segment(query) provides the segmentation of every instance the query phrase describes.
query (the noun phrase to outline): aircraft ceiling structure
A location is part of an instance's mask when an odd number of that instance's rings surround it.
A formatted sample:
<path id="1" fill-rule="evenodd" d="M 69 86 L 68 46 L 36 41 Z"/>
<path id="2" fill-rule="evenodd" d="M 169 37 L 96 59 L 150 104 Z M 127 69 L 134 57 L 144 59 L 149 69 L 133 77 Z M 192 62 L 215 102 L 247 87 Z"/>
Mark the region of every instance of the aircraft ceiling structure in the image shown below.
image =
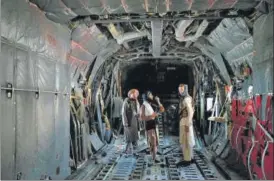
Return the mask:
<path id="1" fill-rule="evenodd" d="M 67 25 L 71 28 L 72 32 L 71 42 L 72 50 L 70 58 L 82 61 L 90 65 L 98 54 L 108 54 L 100 59 L 95 67 L 99 67 L 106 58 L 112 56 L 119 60 L 126 61 L 145 59 L 154 59 L 158 60 L 175 59 L 174 62 L 192 64 L 196 61 L 204 61 L 205 57 L 211 59 L 219 70 L 221 76 L 225 83 L 230 84 L 230 74 L 227 70 L 226 60 L 236 76 L 238 70 L 237 66 L 244 62 L 250 62 L 253 55 L 252 50 L 253 41 L 251 32 L 247 22 L 252 22 L 253 10 L 258 4 L 258 0 L 221 0 L 217 1 L 193 0 L 180 1 L 168 0 L 151 1 L 119 0 L 60 0 L 56 1 L 50 0 L 30 0 L 29 2 L 36 4 L 45 14 L 47 18 L 57 23 Z M 250 19 L 242 17 L 248 15 Z"/>
<path id="2" fill-rule="evenodd" d="M 110 58 L 127 62 L 133 62 L 150 60 L 163 61 L 173 60 L 177 63 L 192 64 L 193 67 L 214 64 L 225 81 L 229 83 L 231 74 L 228 70 L 228 64 L 232 69 L 232 74 L 238 74 L 238 67 L 241 62 L 250 63 L 254 70 L 254 92 L 259 93 L 273 92 L 273 41 L 273 12 L 262 16 L 256 20 L 256 12 L 242 11 L 246 8 L 253 8 L 260 2 L 253 0 L 186 1 L 158 1 L 156 5 L 149 1 L 123 0 L 97 0 L 33 0 L 29 1 L 15 0 L 1 1 L 1 64 L 0 69 L 1 97 L 1 118 L 2 133 L 6 137 L 2 141 L 2 154 L 6 156 L 1 158 L 2 168 L 1 172 L 6 174 L 8 179 L 14 179 L 14 173 L 23 172 L 30 179 L 40 178 L 41 170 L 46 170 L 57 179 L 63 179 L 71 173 L 68 163 L 69 157 L 69 121 L 70 103 L 69 96 L 73 85 L 77 84 L 80 74 L 85 74 L 90 71 L 91 80 L 93 81 L 102 64 Z M 7 97 L 6 90 L 2 91 L 2 87 L 6 88 L 11 85 L 16 89 L 11 98 Z M 189 20 L 189 11 L 175 14 L 163 13 L 169 11 L 184 10 L 185 6 L 192 10 Z M 128 19 L 121 19 L 117 12 L 127 13 L 121 17 L 127 17 L 130 11 L 131 22 L 127 23 Z M 112 69 L 108 67 L 108 72 L 117 71 L 117 65 Z M 244 14 L 248 17 L 231 18 Z M 159 14 L 148 13 L 144 15 L 143 13 L 155 11 Z M 185 37 L 175 36 L 177 34 L 183 33 Z M 112 14 L 105 15 L 106 11 L 112 12 Z M 161 41 L 156 38 L 162 34 Z M 160 27 L 164 32 L 156 31 Z M 146 23 L 154 20 L 159 22 Z M 203 10 L 212 8 L 209 12 Z M 32 170 L 28 168 L 40 167 Z M 221 11 L 220 7 L 227 8 Z M 203 17 L 207 17 L 205 22 Z M 261 81 L 262 77 L 266 81 Z M 133 18 L 136 14 L 137 18 Z"/>

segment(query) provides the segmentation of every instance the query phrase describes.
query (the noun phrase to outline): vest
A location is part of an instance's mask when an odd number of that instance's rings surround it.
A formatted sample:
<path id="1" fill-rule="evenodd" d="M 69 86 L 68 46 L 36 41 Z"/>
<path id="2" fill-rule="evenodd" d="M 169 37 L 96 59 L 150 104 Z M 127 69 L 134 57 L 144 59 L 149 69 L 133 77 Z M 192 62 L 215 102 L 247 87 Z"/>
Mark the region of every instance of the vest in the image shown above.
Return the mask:
<path id="1" fill-rule="evenodd" d="M 151 116 L 152 115 L 154 111 L 151 105 L 146 101 L 144 101 L 143 104 L 145 107 L 145 116 Z"/>
<path id="2" fill-rule="evenodd" d="M 179 108 L 180 108 L 179 112 L 180 118 L 183 118 L 188 117 L 188 113 L 189 115 L 185 101 L 186 98 L 190 98 L 191 99 L 192 105 L 193 107 L 193 102 L 192 97 L 188 96 L 185 97 L 180 99 L 180 103 Z"/>
<path id="3" fill-rule="evenodd" d="M 129 99 L 127 99 L 127 103 L 126 106 L 127 106 L 125 110 L 126 115 L 128 120 L 128 124 L 130 127 L 131 123 L 131 122 L 133 118 L 136 114 L 138 112 L 137 103 L 136 101 L 133 101 Z"/>
<path id="4" fill-rule="evenodd" d="M 154 111 L 151 105 L 146 101 L 144 101 L 143 104 L 145 107 L 145 116 L 150 116 L 152 115 Z M 145 121 L 146 126 L 146 130 L 148 130 L 155 129 L 156 127 L 156 120 L 148 120 L 150 121 Z"/>

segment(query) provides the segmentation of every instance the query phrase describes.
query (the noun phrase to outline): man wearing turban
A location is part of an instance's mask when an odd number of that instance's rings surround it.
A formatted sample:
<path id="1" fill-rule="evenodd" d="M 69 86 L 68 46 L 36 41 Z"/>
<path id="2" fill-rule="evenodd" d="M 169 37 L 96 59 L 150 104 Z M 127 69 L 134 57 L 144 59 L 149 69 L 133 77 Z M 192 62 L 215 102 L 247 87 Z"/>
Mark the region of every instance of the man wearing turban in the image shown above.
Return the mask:
<path id="1" fill-rule="evenodd" d="M 137 146 L 138 141 L 139 137 L 138 132 L 138 125 L 139 111 L 140 105 L 138 101 L 139 91 L 136 89 L 131 89 L 128 93 L 128 97 L 124 100 L 122 108 L 122 118 L 124 129 L 124 134 L 126 138 L 126 144 L 127 142 L 126 148 L 126 152 L 132 154 L 132 145 Z"/>
<path id="2" fill-rule="evenodd" d="M 177 163 L 177 166 L 186 166 L 192 163 L 193 161 L 193 148 L 195 144 L 194 132 L 193 125 L 193 120 L 194 110 L 192 98 L 188 93 L 188 86 L 185 84 L 180 84 L 178 88 L 179 93 L 180 97 L 179 105 L 180 131 L 179 139 L 181 147 L 183 154 L 183 161 Z"/>
<path id="3" fill-rule="evenodd" d="M 153 108 L 152 104 L 156 101 L 158 105 L 156 106 L 160 108 L 159 112 L 164 112 L 164 108 L 160 102 L 158 97 L 155 97 L 155 99 L 150 91 L 148 91 L 142 95 L 143 101 L 144 101 L 141 107 L 140 114 L 140 116 L 141 120 L 145 121 L 147 136 L 147 142 L 149 146 L 151 155 L 153 160 L 156 163 L 160 161 L 156 159 L 157 149 L 158 143 L 159 143 L 157 131 L 157 122 L 156 120 L 158 115 Z"/>

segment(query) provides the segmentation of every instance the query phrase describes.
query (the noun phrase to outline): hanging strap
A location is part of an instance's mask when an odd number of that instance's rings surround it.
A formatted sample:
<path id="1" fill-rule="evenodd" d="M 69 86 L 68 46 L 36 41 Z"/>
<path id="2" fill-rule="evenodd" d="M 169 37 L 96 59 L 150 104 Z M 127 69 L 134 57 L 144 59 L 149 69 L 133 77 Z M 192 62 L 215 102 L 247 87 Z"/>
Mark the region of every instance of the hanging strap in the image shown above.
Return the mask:
<path id="1" fill-rule="evenodd" d="M 71 96 L 70 102 L 70 106 L 73 114 L 74 115 L 76 116 L 76 120 L 77 118 L 82 124 L 83 120 L 83 115 L 82 117 L 81 112 L 83 109 L 83 104 L 81 101 L 79 107 L 76 108 L 73 102 L 72 103 L 72 99 L 75 99 L 82 100 L 82 98 L 78 96 Z"/>
<path id="2" fill-rule="evenodd" d="M 215 101 L 213 106 L 213 110 L 211 116 L 212 118 L 215 112 L 216 114 L 215 115 L 217 118 L 217 112 L 216 108 L 219 95 L 220 94 L 219 89 L 217 82 L 216 83 L 216 94 Z M 212 120 L 209 119 L 210 123 L 209 121 L 209 127 L 208 132 L 210 136 L 211 134 L 211 124 Z"/>

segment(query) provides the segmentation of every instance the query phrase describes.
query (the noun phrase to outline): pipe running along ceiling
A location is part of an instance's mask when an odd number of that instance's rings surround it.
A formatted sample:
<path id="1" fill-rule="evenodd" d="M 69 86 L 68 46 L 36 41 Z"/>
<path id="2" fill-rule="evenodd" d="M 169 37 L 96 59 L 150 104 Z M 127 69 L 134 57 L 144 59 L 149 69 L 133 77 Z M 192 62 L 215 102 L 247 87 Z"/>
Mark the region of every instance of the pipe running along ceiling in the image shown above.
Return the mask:
<path id="1" fill-rule="evenodd" d="M 108 46 L 114 52 L 107 51 L 103 54 L 109 53 L 104 57 L 115 56 L 121 61 L 136 60 L 143 58 L 152 58 L 162 60 L 168 58 L 180 58 L 182 63 L 192 62 L 192 67 L 194 61 L 200 61 L 207 58 L 211 59 L 217 68 L 220 75 L 225 82 L 229 83 L 230 76 L 226 69 L 226 66 L 222 54 L 226 58 L 236 75 L 237 73 L 237 65 L 246 60 L 249 61 L 248 53 L 244 52 L 236 51 L 232 47 L 239 46 L 243 42 L 246 46 L 251 46 L 252 38 L 246 22 L 243 18 L 229 18 L 229 16 L 239 16 L 252 15 L 252 9 L 259 3 L 255 0 L 228 0 L 214 1 L 194 0 L 178 1 L 166 0 L 152 1 L 96 0 L 60 0 L 56 1 L 50 0 L 30 0 L 30 2 L 36 4 L 41 10 L 45 12 L 47 18 L 57 23 L 64 25 L 68 24 L 72 31 L 72 52 L 69 59 L 84 61 L 89 66 L 96 56 L 103 51 L 108 49 L 102 48 Z M 232 45 L 225 49 L 221 49 L 223 44 Z M 117 45 L 111 44 L 107 43 L 113 39 Z M 152 21 L 146 20 L 152 17 Z M 241 33 L 234 34 L 240 31 Z"/>
<path id="2" fill-rule="evenodd" d="M 1 80 L 1 86 L 13 81 L 17 89 L 26 89 L 36 92 L 38 87 L 38 94 L 25 95 L 20 92 L 16 93 L 16 105 L 10 100 L 1 98 L 3 112 L 11 112 L 15 109 L 18 120 L 19 131 L 16 139 L 14 135 L 13 122 L 3 122 L 4 133 L 7 137 L 18 141 L 18 149 L 22 154 L 17 156 L 22 161 L 16 165 L 12 165 L 14 148 L 8 139 L 3 140 L 6 146 L 3 150 L 6 162 L 4 171 L 8 175 L 14 175 L 16 166 L 22 168 L 22 172 L 37 178 L 28 168 L 32 168 L 34 164 L 29 158 L 36 157 L 35 150 L 38 154 L 35 164 L 46 170 L 49 166 L 52 174 L 58 166 L 68 167 L 67 161 L 69 157 L 68 122 L 59 122 L 55 120 L 69 120 L 68 114 L 70 103 L 68 96 L 72 87 L 79 83 L 88 76 L 92 82 L 90 86 L 92 90 L 97 90 L 99 86 L 104 86 L 103 98 L 109 101 L 117 92 L 106 93 L 106 89 L 120 86 L 112 79 L 118 79 L 120 63 L 135 67 L 148 64 L 155 68 L 160 64 L 172 65 L 179 67 L 185 64 L 190 68 L 186 71 L 195 70 L 193 74 L 188 73 L 188 81 L 191 76 L 196 87 L 200 84 L 206 84 L 213 78 L 229 84 L 233 76 L 241 77 L 240 67 L 243 63 L 257 68 L 254 82 L 261 86 L 254 86 L 257 92 L 265 92 L 270 88 L 273 69 L 268 61 L 273 55 L 273 47 L 269 46 L 270 37 L 273 36 L 273 25 L 268 28 L 267 22 L 273 18 L 273 13 L 262 16 L 257 20 L 262 11 L 255 11 L 260 3 L 256 0 L 187 0 L 183 1 L 167 0 L 150 1 L 122 0 L 31 0 L 27 1 L 13 0 L 1 1 L 2 10 L 1 15 L 1 39 L 4 61 L 0 68 L 4 75 Z M 69 174 L 70 170 L 61 168 L 61 173 L 55 177 L 62 179 Z M 13 120 L 13 114 L 5 114 L 2 120 Z M 162 79 L 162 74 L 155 71 L 154 77 L 159 78 L 160 83 Z M 41 93 L 51 90 L 53 95 Z M 39 140 L 32 136 L 39 133 Z M 165 72 L 171 72 L 173 68 L 169 67 Z M 60 165 L 56 165 L 56 159 L 60 159 Z M 57 141 L 50 135 L 57 135 Z M 264 82 L 260 81 L 261 76 L 265 78 Z M 98 73 L 106 74 L 98 77 Z M 183 77 L 178 77 L 177 82 Z M 50 164 L 45 164 L 50 159 Z M 29 124 L 21 124 L 25 121 Z M 29 136 L 27 140 L 22 138 Z M 266 68 L 261 65 L 262 61 Z M 19 130 L 30 130 L 25 132 Z M 26 108 L 26 104 L 31 106 Z"/>

